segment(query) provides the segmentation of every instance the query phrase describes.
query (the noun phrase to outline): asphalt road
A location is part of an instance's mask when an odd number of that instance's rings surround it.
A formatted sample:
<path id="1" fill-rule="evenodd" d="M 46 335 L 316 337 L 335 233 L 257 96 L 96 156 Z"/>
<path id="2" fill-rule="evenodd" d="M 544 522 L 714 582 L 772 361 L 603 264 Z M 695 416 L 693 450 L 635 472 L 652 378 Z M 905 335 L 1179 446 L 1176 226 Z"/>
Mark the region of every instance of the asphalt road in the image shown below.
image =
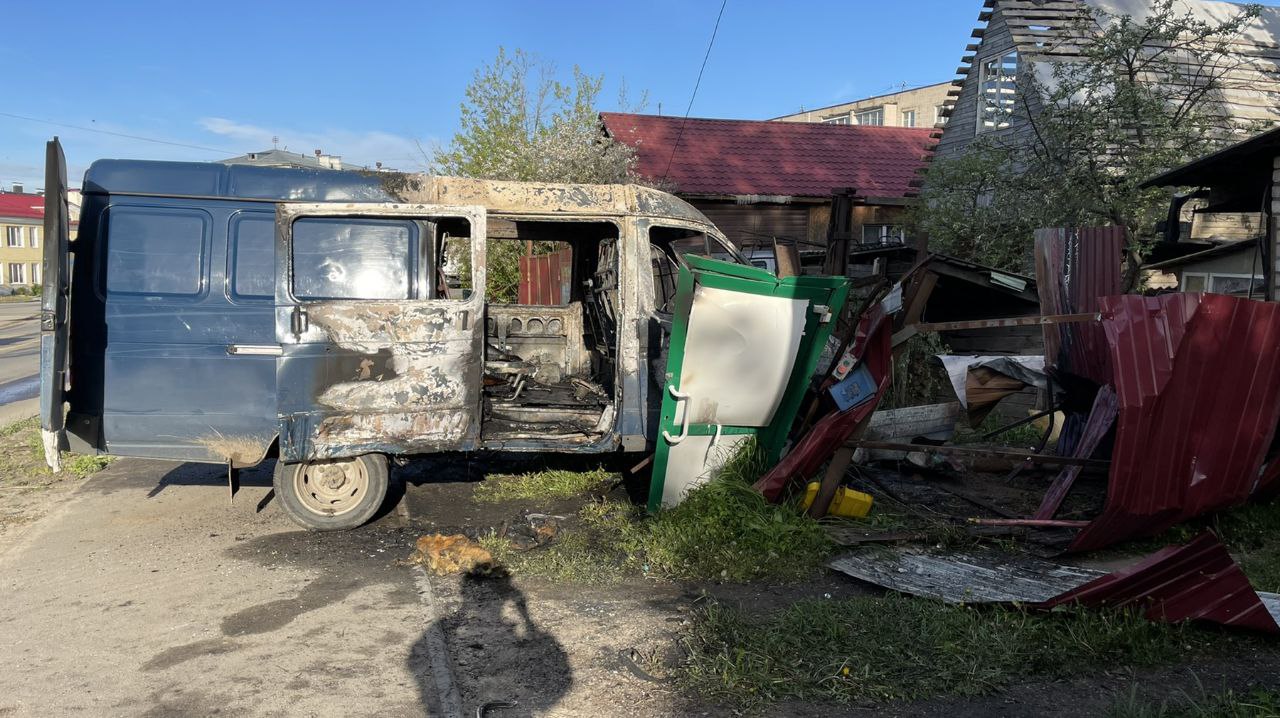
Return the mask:
<path id="1" fill-rule="evenodd" d="M 27 301 L 23 302 L 0 303 L 0 426 L 35 414 L 38 406 L 39 382 L 39 301 Z"/>

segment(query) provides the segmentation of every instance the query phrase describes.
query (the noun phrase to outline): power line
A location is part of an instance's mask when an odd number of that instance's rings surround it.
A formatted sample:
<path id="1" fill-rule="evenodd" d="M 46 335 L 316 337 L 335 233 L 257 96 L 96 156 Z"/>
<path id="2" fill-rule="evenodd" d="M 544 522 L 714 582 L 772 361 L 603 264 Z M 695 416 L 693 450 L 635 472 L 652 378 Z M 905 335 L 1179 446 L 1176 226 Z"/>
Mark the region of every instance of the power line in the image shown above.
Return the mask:
<path id="1" fill-rule="evenodd" d="M 666 181 L 672 161 L 680 143 L 692 106 L 696 97 L 705 68 L 717 34 L 719 25 L 728 0 L 722 0 L 722 4 L 717 17 L 709 43 L 696 80 L 694 88 L 675 141 L 662 177 L 662 182 Z"/>
<path id="2" fill-rule="evenodd" d="M 218 154 L 226 154 L 226 150 L 164 140 L 94 128 L 75 125 L 19 115 L 0 111 L 0 116 L 16 119 L 100 134 L 153 143 L 186 148 L 195 149 Z"/>

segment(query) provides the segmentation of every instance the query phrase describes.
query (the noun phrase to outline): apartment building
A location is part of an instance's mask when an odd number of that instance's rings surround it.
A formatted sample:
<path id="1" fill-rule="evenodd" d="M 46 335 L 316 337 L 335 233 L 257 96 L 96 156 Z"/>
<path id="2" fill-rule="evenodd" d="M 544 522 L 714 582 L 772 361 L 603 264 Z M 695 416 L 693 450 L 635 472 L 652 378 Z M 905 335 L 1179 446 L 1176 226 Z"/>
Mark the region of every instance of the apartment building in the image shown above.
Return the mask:
<path id="1" fill-rule="evenodd" d="M 42 279 L 41 272 L 43 244 L 44 196 L 22 192 L 20 187 L 16 187 L 17 192 L 0 191 L 0 286 L 13 288 L 38 286 Z"/>
<path id="2" fill-rule="evenodd" d="M 951 83 L 940 83 L 866 98 L 773 118 L 773 121 L 821 123 L 845 125 L 863 125 L 920 128 L 931 128 L 946 121 L 945 107 L 951 102 L 948 94 L 952 87 Z"/>

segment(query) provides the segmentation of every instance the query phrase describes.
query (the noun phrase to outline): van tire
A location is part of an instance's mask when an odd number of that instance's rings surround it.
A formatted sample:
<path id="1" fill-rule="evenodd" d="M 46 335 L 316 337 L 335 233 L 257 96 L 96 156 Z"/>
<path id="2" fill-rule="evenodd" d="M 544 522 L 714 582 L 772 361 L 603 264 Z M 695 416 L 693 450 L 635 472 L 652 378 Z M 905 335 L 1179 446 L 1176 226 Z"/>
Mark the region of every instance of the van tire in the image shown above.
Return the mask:
<path id="1" fill-rule="evenodd" d="M 274 492 L 286 515 L 305 529 L 313 531 L 333 531 L 354 529 L 366 523 L 376 514 L 386 498 L 389 482 L 388 461 L 381 454 L 367 454 L 360 456 L 333 460 L 293 463 L 277 462 L 273 479 Z"/>

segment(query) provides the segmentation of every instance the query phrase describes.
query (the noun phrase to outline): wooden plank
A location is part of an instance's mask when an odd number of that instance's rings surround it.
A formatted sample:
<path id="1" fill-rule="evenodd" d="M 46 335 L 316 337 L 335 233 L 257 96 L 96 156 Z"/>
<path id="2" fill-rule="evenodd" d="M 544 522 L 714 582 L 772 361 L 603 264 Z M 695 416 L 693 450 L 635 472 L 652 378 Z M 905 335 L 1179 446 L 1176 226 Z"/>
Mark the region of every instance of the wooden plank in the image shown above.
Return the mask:
<path id="1" fill-rule="evenodd" d="M 938 332 L 969 329 L 980 329 L 1047 325 L 1054 324 L 1098 321 L 1102 318 L 1099 312 L 1088 313 L 1053 315 L 1038 315 L 1019 317 L 948 322 L 930 323 L 919 323 L 915 325 L 917 332 Z"/>
<path id="2" fill-rule="evenodd" d="M 865 434 L 868 440 L 884 440 L 908 438 L 938 433 L 954 428 L 965 415 L 963 407 L 957 402 L 945 403 L 876 411 L 872 415 Z"/>
<path id="3" fill-rule="evenodd" d="M 933 446 L 927 445 L 854 439 L 845 443 L 845 447 L 859 448 L 875 450 L 931 453 L 945 455 L 968 456 L 980 458 L 992 458 L 1026 462 L 1043 465 L 1076 466 L 1104 469 L 1109 466 L 1109 462 L 1097 460 L 1019 452 L 1008 450 L 955 446 Z"/>

